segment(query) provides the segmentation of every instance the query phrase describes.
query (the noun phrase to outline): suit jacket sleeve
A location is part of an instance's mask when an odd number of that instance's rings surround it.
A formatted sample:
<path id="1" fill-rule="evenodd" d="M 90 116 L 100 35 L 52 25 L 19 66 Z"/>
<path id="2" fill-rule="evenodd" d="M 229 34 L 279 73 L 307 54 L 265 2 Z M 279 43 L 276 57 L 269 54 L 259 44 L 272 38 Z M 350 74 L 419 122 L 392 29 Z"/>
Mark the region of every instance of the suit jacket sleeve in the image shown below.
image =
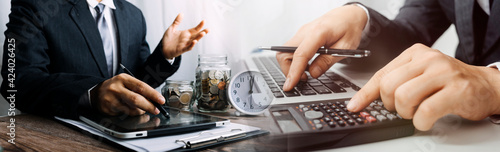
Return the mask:
<path id="1" fill-rule="evenodd" d="M 6 39 L 3 50 L 7 50 L 9 44 L 8 40 L 15 39 L 15 69 L 13 72 L 15 75 L 14 87 L 10 87 L 8 79 L 9 69 L 7 62 L 9 58 L 8 51 L 4 51 L 2 68 L 1 72 L 3 79 L 1 89 L 1 93 L 5 98 L 15 94 L 15 102 L 16 108 L 24 112 L 47 116 L 58 116 L 75 119 L 78 118 L 78 111 L 83 109 L 79 107 L 78 102 L 85 93 L 92 87 L 108 79 L 96 72 L 82 72 L 78 73 L 62 72 L 54 72 L 53 65 L 56 60 L 60 61 L 58 54 L 54 54 L 53 47 L 54 41 L 63 43 L 72 38 L 54 38 L 54 35 L 47 34 L 45 30 L 45 26 L 53 23 L 45 16 L 36 13 L 43 12 L 37 4 L 37 0 L 13 0 L 11 10 L 10 19 L 5 33 Z M 143 41 L 140 48 L 133 48 L 132 52 L 140 52 L 136 57 L 141 59 L 133 62 L 123 61 L 133 67 L 140 79 L 144 80 L 149 84 L 153 86 L 158 86 L 167 77 L 177 70 L 179 62 L 170 65 L 163 57 L 161 52 L 157 48 L 151 57 L 144 33 L 142 36 Z M 6 90 L 16 89 L 18 92 L 13 93 Z M 73 59 L 82 59 L 82 57 L 76 57 Z M 94 66 L 93 61 L 88 64 Z M 63 5 L 58 9 L 64 9 Z"/>
<path id="2" fill-rule="evenodd" d="M 370 17 L 369 28 L 370 30 L 364 36 L 359 47 L 361 49 L 368 49 L 372 51 L 372 56 L 365 59 L 353 59 L 354 63 L 365 65 L 374 65 L 372 64 L 367 64 L 367 62 L 371 63 L 378 62 L 378 65 L 384 65 L 412 45 L 416 43 L 422 43 L 430 47 L 444 32 L 452 23 L 442 9 L 440 5 L 440 1 L 432 0 L 407 0 L 394 20 L 390 20 L 374 10 L 368 7 Z"/>

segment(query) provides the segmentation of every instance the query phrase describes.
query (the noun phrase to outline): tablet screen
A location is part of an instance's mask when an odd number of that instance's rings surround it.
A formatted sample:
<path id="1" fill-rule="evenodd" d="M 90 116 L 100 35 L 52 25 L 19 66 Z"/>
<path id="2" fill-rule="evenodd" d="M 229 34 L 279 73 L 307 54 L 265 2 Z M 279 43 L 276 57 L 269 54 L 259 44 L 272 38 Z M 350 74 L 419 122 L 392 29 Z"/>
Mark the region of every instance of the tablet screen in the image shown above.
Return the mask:
<path id="1" fill-rule="evenodd" d="M 223 121 L 227 121 L 227 119 L 209 116 L 203 114 L 177 110 L 178 109 L 165 108 L 170 114 L 170 118 L 167 118 L 160 114 L 154 115 L 148 113 L 138 116 L 130 116 L 126 115 L 118 116 L 87 115 L 85 117 L 98 124 L 106 128 L 120 132 L 126 132 L 141 131 L 166 128 L 174 128 L 194 126 L 201 124 L 213 123 Z"/>

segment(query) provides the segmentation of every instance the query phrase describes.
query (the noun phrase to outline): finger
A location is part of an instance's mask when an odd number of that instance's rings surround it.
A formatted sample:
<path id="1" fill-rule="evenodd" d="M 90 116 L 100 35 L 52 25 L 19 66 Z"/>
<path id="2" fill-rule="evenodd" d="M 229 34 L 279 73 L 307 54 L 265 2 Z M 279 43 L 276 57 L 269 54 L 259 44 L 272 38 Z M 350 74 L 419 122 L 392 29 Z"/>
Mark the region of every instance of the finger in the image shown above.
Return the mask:
<path id="1" fill-rule="evenodd" d="M 388 110 L 392 111 L 396 110 L 395 104 L 395 100 L 396 90 L 397 89 L 403 84 L 412 79 L 420 75 L 424 72 L 426 65 L 419 65 L 420 62 L 414 63 L 416 62 L 409 62 L 411 63 L 404 64 L 388 73 L 380 80 L 380 97 L 383 101 L 384 105 Z M 405 92 L 401 93 L 405 94 Z M 405 95 L 400 95 L 403 96 Z"/>
<path id="2" fill-rule="evenodd" d="M 169 27 L 173 29 L 174 29 L 178 28 L 176 27 L 179 26 L 183 18 L 183 14 L 181 13 L 177 15 L 177 16 L 174 20 L 171 26 Z"/>
<path id="3" fill-rule="evenodd" d="M 198 41 L 207 34 L 208 30 L 206 29 L 199 32 L 200 33 L 194 34 L 192 37 L 191 35 L 191 40 L 197 40 Z"/>
<path id="4" fill-rule="evenodd" d="M 317 78 L 323 74 L 332 66 L 337 62 L 343 59 L 343 57 L 336 57 L 329 55 L 320 55 L 316 57 L 309 67 L 309 71 L 310 75 L 314 78 Z"/>
<path id="5" fill-rule="evenodd" d="M 130 90 L 139 94 L 145 97 L 145 98 L 153 101 L 156 102 L 161 105 L 165 104 L 165 98 L 158 92 L 150 86 L 147 84 L 131 76 L 124 74 L 126 78 L 123 79 L 125 79 L 123 83 L 126 88 L 130 89 Z"/>
<path id="6" fill-rule="evenodd" d="M 130 108 L 127 113 L 127 115 L 132 116 L 137 116 L 145 114 L 145 111 L 141 109 L 137 108 L 132 108 L 128 107 Z"/>
<path id="7" fill-rule="evenodd" d="M 293 89 L 293 87 L 297 84 L 304 72 L 307 66 L 309 61 L 315 54 L 317 49 L 321 47 L 321 44 L 325 44 L 318 38 L 322 35 L 315 34 L 311 34 L 311 38 L 306 39 L 302 42 L 294 53 L 293 55 L 293 59 L 291 65 L 289 66 L 294 68 L 290 68 L 283 88 L 285 91 L 289 91 Z"/>
<path id="8" fill-rule="evenodd" d="M 205 22 L 203 19 L 197 26 L 191 29 L 192 30 L 194 30 L 196 32 L 200 31 L 203 27 L 205 23 Z"/>
<path id="9" fill-rule="evenodd" d="M 449 88 L 445 88 L 440 91 L 434 94 L 428 98 L 423 101 L 417 109 L 413 118 L 413 123 L 415 127 L 419 130 L 424 131 L 431 129 L 435 122 L 440 118 L 446 115 L 451 113 L 451 108 L 453 107 L 452 102 L 448 102 L 453 100 L 454 99 L 450 99 L 450 95 L 456 93 L 454 89 Z"/>
<path id="10" fill-rule="evenodd" d="M 421 50 L 424 48 L 429 48 L 421 44 L 416 44 L 403 52 L 397 57 L 381 69 L 374 74 L 370 79 L 352 98 L 348 104 L 347 107 L 349 111 L 357 112 L 363 109 L 373 101 L 378 98 L 379 98 L 380 94 L 380 83 L 387 73 L 391 72 L 394 69 L 411 61 L 412 57 L 413 57 L 415 52 L 420 52 L 417 50 Z"/>
<path id="11" fill-rule="evenodd" d="M 421 75 L 404 83 L 399 87 L 395 90 L 394 97 L 394 106 L 400 116 L 406 119 L 412 119 L 418 107 L 422 102 L 424 100 L 428 97 L 442 89 L 446 80 L 443 80 L 443 77 L 436 76 L 440 72 L 436 72 L 431 74 L 429 72 Z"/>
<path id="12" fill-rule="evenodd" d="M 280 66 L 280 68 L 285 76 L 287 75 L 291 64 L 292 63 L 293 53 L 280 52 L 276 52 L 276 58 Z"/>
<path id="13" fill-rule="evenodd" d="M 157 114 L 159 113 L 159 110 L 149 101 L 141 95 L 137 93 L 124 88 L 121 92 L 122 92 L 121 99 L 121 101 L 125 104 L 130 108 L 129 115 L 137 115 L 144 114 L 140 111 L 141 109 L 143 110 L 156 115 Z"/>

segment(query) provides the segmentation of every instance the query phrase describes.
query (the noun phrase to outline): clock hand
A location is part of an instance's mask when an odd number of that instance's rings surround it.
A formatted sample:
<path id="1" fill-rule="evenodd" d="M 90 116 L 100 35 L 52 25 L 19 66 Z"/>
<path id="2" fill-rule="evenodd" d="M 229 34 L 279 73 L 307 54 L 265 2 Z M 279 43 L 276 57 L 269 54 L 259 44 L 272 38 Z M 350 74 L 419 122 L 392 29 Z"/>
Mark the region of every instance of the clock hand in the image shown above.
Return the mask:
<path id="1" fill-rule="evenodd" d="M 250 76 L 250 81 L 249 79 L 250 87 L 249 94 L 252 94 L 253 92 L 253 88 L 254 78 L 251 74 Z"/>

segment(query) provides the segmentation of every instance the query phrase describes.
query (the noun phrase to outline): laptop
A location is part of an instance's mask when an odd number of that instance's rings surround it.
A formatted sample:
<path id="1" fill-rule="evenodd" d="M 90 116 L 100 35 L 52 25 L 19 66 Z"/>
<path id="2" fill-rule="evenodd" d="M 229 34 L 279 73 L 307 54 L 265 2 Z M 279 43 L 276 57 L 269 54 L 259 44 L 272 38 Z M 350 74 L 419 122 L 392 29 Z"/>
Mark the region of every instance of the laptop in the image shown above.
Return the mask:
<path id="1" fill-rule="evenodd" d="M 314 101 L 348 98 L 353 97 L 355 93 L 359 90 L 362 85 L 338 71 L 332 68 L 331 68 L 321 76 L 316 79 L 312 78 L 306 70 L 308 77 L 307 83 L 302 81 L 291 91 L 286 92 L 282 90 L 286 77 L 282 72 L 275 56 L 275 52 L 267 51 L 261 51 L 263 52 L 253 53 L 250 58 L 246 58 L 245 60 L 248 70 L 256 71 L 260 71 L 273 94 L 275 98 L 271 104 L 272 105 L 295 103 Z"/>

